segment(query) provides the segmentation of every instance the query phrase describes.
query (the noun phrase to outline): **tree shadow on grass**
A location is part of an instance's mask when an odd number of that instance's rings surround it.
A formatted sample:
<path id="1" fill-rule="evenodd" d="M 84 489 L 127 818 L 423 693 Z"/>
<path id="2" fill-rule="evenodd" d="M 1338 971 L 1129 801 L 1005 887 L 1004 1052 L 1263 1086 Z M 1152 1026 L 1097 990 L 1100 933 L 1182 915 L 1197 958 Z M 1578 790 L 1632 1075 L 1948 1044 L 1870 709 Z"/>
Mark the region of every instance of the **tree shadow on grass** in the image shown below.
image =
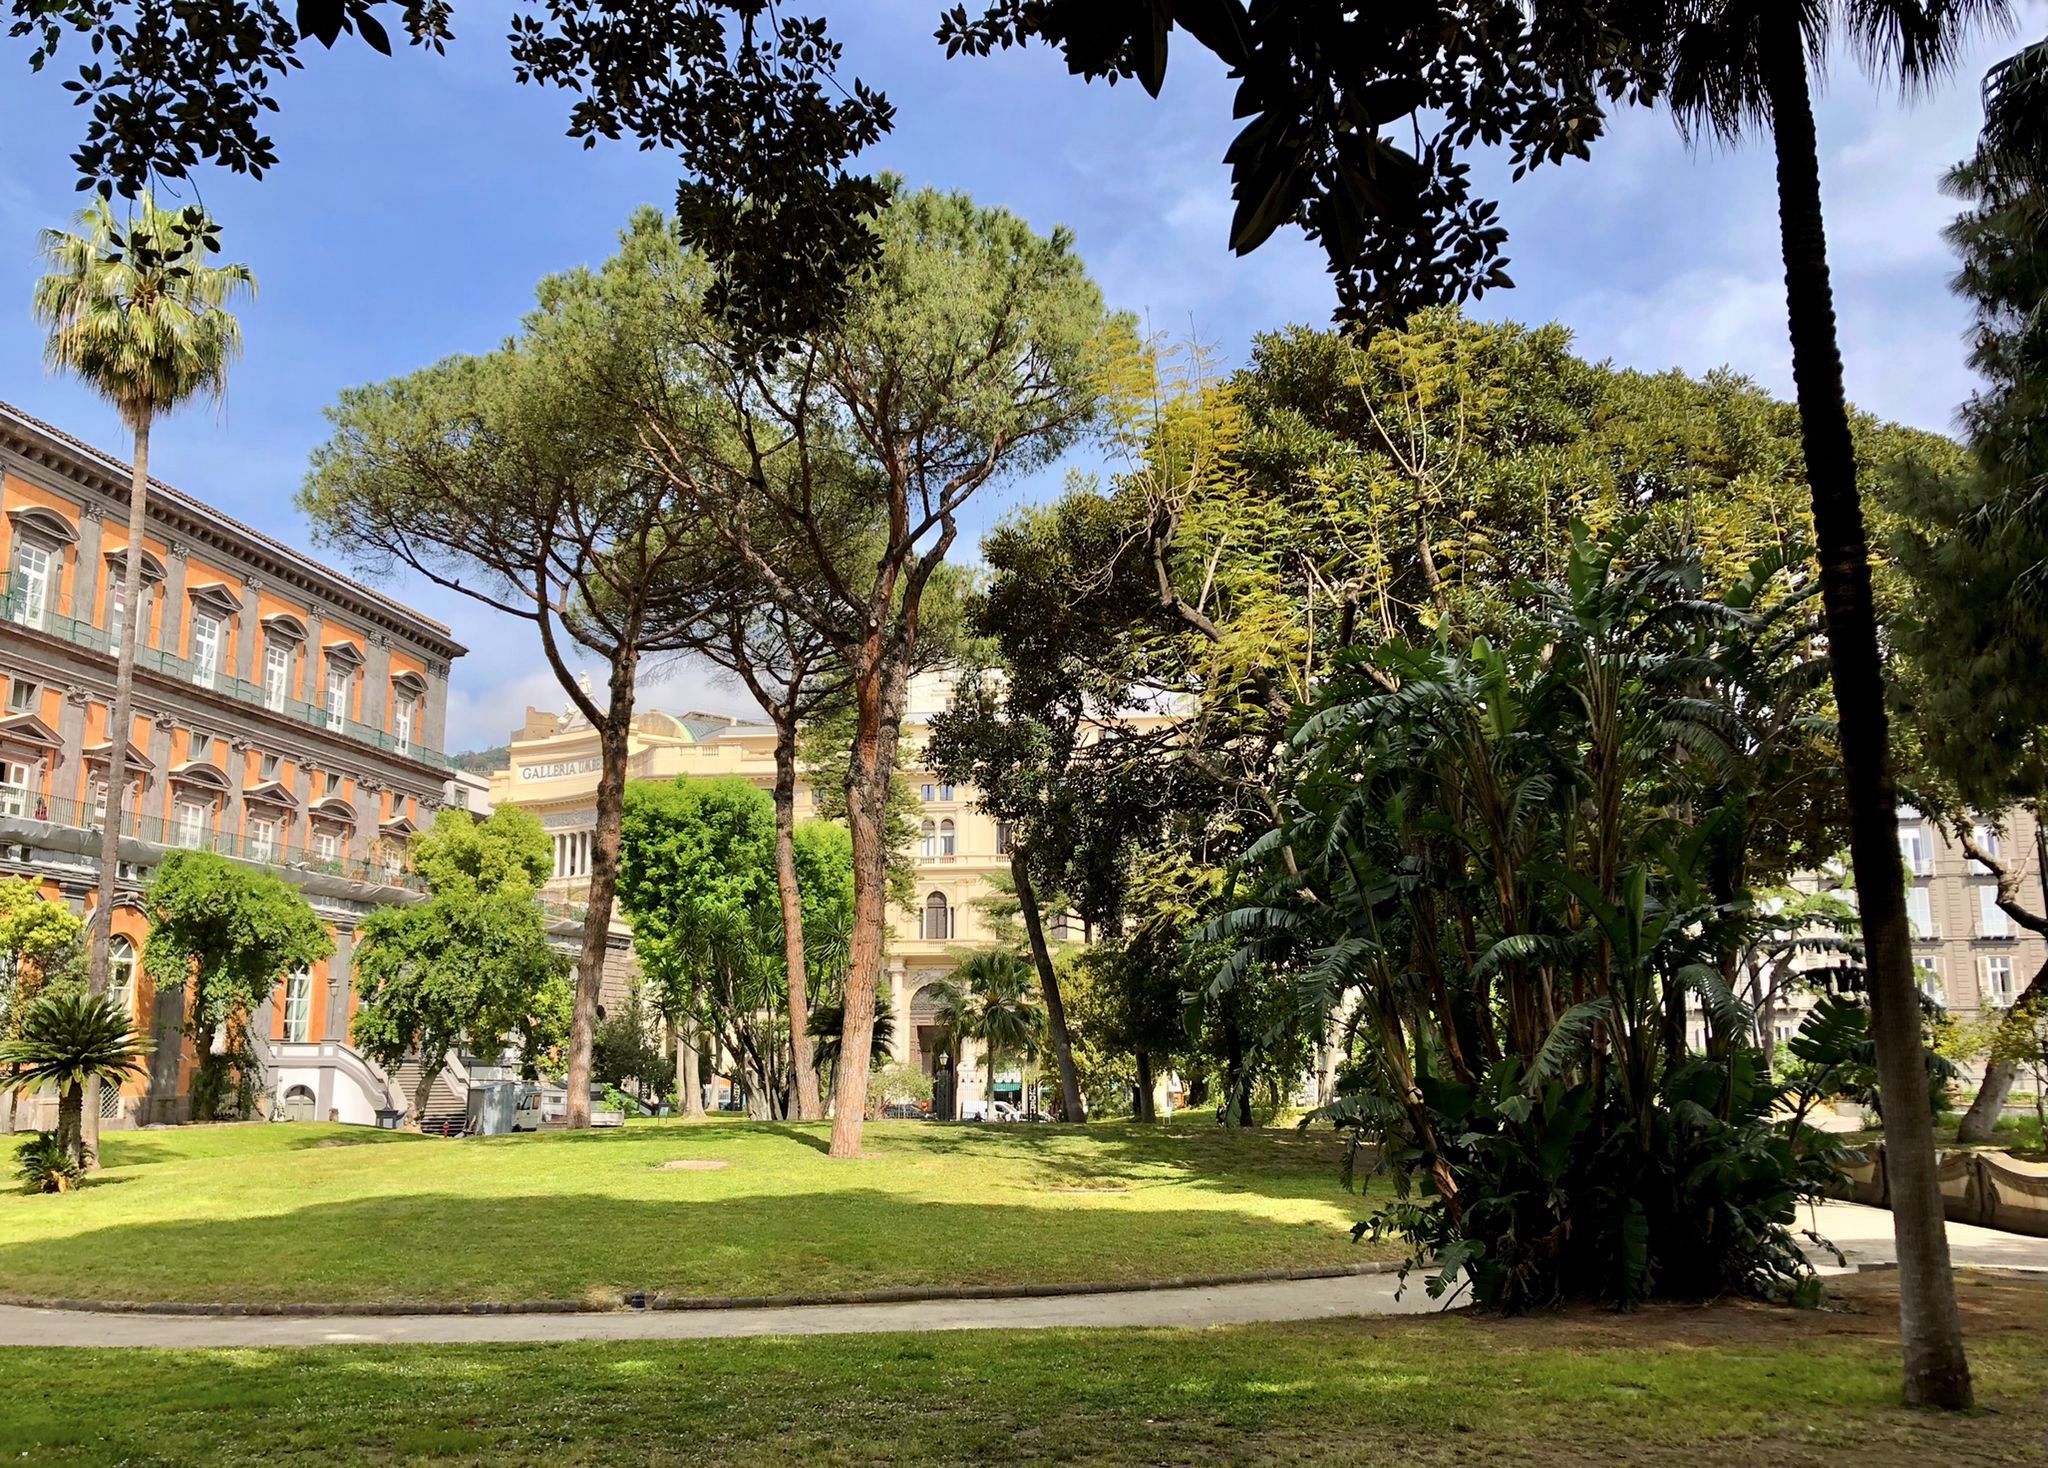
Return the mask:
<path id="1" fill-rule="evenodd" d="M 1369 1258 L 1336 1222 L 1303 1223 L 1227 1207 L 1147 1210 L 983 1202 L 934 1202 L 869 1186 L 787 1193 L 701 1196 L 668 1201 L 595 1194 L 484 1196 L 431 1192 L 309 1205 L 259 1217 L 155 1219 L 0 1245 L 0 1279 L 13 1294 L 108 1299 L 269 1302 L 604 1300 L 639 1291 L 705 1296 L 817 1295 L 889 1287 L 1128 1281 L 1343 1264 Z"/>

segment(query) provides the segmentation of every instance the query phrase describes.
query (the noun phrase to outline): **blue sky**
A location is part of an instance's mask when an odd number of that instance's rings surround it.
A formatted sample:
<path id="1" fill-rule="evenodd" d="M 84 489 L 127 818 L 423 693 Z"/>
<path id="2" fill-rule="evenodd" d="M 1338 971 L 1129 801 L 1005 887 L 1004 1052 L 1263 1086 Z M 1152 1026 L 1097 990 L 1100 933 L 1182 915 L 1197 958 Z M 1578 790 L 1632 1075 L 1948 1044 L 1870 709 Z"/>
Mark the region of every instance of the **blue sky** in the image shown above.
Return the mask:
<path id="1" fill-rule="evenodd" d="M 243 313 L 247 346 L 222 412 L 196 406 L 157 432 L 152 463 L 159 476 L 296 545 L 309 540 L 291 499 L 324 426 L 320 411 L 342 387 L 407 371 L 450 353 L 488 349 L 515 326 L 542 274 L 604 257 L 634 206 L 671 200 L 674 165 L 624 144 L 586 150 L 564 138 L 565 98 L 512 83 L 503 37 L 504 5 L 459 4 L 457 41 L 443 59 L 405 50 L 389 61 L 349 43 L 282 83 L 274 135 L 282 162 L 262 184 L 215 174 L 199 180 L 205 202 L 226 225 L 227 254 L 255 269 L 262 293 Z M 1327 319 L 1333 296 L 1319 254 L 1288 234 L 1241 261 L 1226 252 L 1230 84 L 1193 46 L 1177 50 L 1159 102 L 1131 86 L 1084 86 L 1045 50 L 948 62 L 930 38 L 940 0 L 866 0 L 828 6 L 852 71 L 891 94 L 899 124 L 869 163 L 1011 208 L 1042 228 L 1064 223 L 1111 301 L 1175 336 L 1195 335 L 1239 362 L 1260 329 Z M 1734 367 L 1779 392 L 1790 392 L 1770 160 L 1762 149 L 1687 151 L 1662 113 L 1624 117 L 1587 163 L 1546 170 L 1509 187 L 1499 166 L 1483 164 L 1503 200 L 1517 289 L 1487 297 L 1480 314 L 1571 325 L 1583 354 L 1645 369 Z M 1840 66 L 1821 100 L 1824 184 L 1850 394 L 1865 409 L 1940 431 L 1971 387 L 1961 338 L 1967 315 L 1945 286 L 1953 265 L 1939 232 L 1956 207 L 1936 187 L 1941 171 L 1970 150 L 1980 121 L 1977 78 L 2017 42 L 1992 36 L 1971 47 L 1953 81 L 1908 106 Z M 29 78 L 22 43 L 0 41 L 0 396 L 120 454 L 127 446 L 115 415 L 73 382 L 46 375 L 28 308 L 38 229 L 65 222 L 77 205 L 68 158 L 81 124 L 53 75 Z M 449 744 L 457 749 L 498 742 L 528 704 L 563 703 L 524 626 L 412 581 L 384 587 L 452 625 L 473 651 L 456 666 Z M 744 696 L 688 666 L 667 670 L 649 699 L 667 706 L 745 710 Z M 1058 492 L 1055 471 L 993 492 L 975 511 L 976 530 L 1014 503 Z M 2036 33 L 2043 7 L 2021 7 Z"/>

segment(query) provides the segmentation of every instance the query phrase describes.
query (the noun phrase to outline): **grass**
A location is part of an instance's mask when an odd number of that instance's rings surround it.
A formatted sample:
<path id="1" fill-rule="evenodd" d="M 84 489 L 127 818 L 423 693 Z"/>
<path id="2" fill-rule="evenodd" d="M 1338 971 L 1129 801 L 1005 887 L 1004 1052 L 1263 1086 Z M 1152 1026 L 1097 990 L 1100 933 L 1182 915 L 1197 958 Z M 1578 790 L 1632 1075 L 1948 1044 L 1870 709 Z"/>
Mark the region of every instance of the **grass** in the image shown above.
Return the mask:
<path id="1" fill-rule="evenodd" d="M 2048 1290 L 2041 1283 L 1968 1275 L 1961 1290 L 1982 1409 L 1953 1418 L 1899 1408 L 1895 1297 L 1881 1275 L 1848 1279 L 1842 1314 L 1737 1306 L 1494 1320 L 1410 1318 L 1186 1331 L 1063 1331 L 615 1344 L 156 1352 L 23 1350 L 4 1354 L 9 1406 L 0 1416 L 0 1458 L 48 1464 L 400 1464 L 424 1461 L 561 1468 L 620 1463 L 819 1464 L 994 1462 L 1481 1465 L 1684 1464 L 1688 1468 L 2038 1464 L 2048 1423 Z"/>
<path id="2" fill-rule="evenodd" d="M 13 1296 L 163 1301 L 316 1302 L 606 1300 L 637 1290 L 700 1296 L 815 1294 L 881 1287 L 1137 1280 L 1348 1263 L 1373 1256 L 1347 1233 L 1367 1205 L 1340 1187 L 1334 1137 L 1207 1128 L 946 1126 L 912 1122 L 870 1124 L 864 1160 L 830 1161 L 824 1126 L 646 1121 L 617 1131 L 448 1141 L 313 1123 L 181 1128 L 107 1136 L 104 1172 L 74 1195 L 0 1197 L 0 1289 Z M 664 1170 L 674 1159 L 722 1165 L 712 1170 Z"/>

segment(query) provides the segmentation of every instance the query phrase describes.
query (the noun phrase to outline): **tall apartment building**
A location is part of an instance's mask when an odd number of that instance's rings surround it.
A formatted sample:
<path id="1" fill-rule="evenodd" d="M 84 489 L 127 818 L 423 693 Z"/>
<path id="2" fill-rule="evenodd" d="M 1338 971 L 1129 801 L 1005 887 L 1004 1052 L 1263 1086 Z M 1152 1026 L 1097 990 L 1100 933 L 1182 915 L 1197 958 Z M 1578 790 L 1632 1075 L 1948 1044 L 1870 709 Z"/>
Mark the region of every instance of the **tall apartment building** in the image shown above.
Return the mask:
<path id="1" fill-rule="evenodd" d="M 916 678 L 906 700 L 898 769 L 920 797 L 919 830 L 913 852 L 917 883 L 914 907 L 892 911 L 886 942 L 887 976 L 877 1006 L 894 1017 L 895 1057 L 932 1075 L 936 1061 L 934 985 L 952 972 L 963 953 L 993 945 L 997 937 L 987 907 L 1009 870 L 1006 831 L 977 808 L 974 790 L 945 783 L 921 764 L 930 720 L 950 699 L 950 685 L 940 676 Z M 580 717 L 528 709 L 525 724 L 512 734 L 507 767 L 492 775 L 491 801 L 531 808 L 553 835 L 556 865 L 549 891 L 573 902 L 587 890 L 598 768 L 596 732 Z M 714 715 L 649 713 L 636 716 L 629 741 L 629 778 L 663 780 L 736 776 L 771 790 L 774 776 L 774 729 Z M 984 1079 L 971 1042 L 960 1059 L 956 1104 L 971 1111 L 984 1103 Z M 996 1076 L 996 1098 L 1016 1100 L 1023 1080 L 1014 1068 Z M 798 819 L 817 807 L 816 794 L 801 777 L 796 795 Z M 1054 919 L 1053 938 L 1082 936 Z M 617 1002 L 624 989 L 607 984 L 607 1002 Z"/>
<path id="2" fill-rule="evenodd" d="M 412 899 L 406 839 L 450 797 L 451 767 L 441 750 L 451 661 L 464 652 L 443 626 L 166 485 L 154 485 L 143 545 L 127 545 L 128 464 L 2 403 L 0 407 L 0 875 L 28 875 L 82 914 L 94 901 L 111 738 L 129 741 L 121 882 L 112 936 L 114 988 L 155 1043 L 147 1077 L 104 1097 L 108 1123 L 183 1119 L 193 1053 L 182 1039 L 182 993 L 157 994 L 137 960 L 147 931 L 139 891 L 167 850 L 210 849 L 278 873 L 299 887 L 335 935 L 335 956 L 282 982 L 256 1018 L 257 1036 L 269 1038 L 274 1100 L 295 1114 L 364 1122 L 393 1095 L 384 1076 L 348 1046 L 352 929 L 377 904 Z M 125 619 L 120 576 L 130 553 L 143 559 L 135 717 L 128 731 L 110 731 L 115 639 Z"/>

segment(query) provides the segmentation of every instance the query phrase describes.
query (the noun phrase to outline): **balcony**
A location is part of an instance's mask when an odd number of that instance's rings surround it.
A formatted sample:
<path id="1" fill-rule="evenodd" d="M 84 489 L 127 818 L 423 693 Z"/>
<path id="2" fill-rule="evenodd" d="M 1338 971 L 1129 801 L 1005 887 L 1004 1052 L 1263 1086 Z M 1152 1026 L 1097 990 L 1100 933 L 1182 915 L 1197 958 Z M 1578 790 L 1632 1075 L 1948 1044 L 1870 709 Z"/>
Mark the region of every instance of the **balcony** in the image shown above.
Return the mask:
<path id="1" fill-rule="evenodd" d="M 162 851 L 203 850 L 282 872 L 324 875 L 374 886 L 392 886 L 424 893 L 426 882 L 397 861 L 324 856 L 302 841 L 294 844 L 274 834 L 268 840 L 224 833 L 126 812 L 124 837 Z M 78 801 L 29 795 L 24 799 L 0 799 L 0 819 L 28 821 L 68 830 L 98 832 L 104 815 Z"/>
<path id="2" fill-rule="evenodd" d="M 185 658 L 143 646 L 137 650 L 137 667 L 271 713 L 441 770 L 457 768 L 453 759 L 414 740 L 405 740 L 366 723 L 334 715 L 321 705 L 275 695 L 259 684 L 206 669 Z M 0 617 L 106 656 L 113 656 L 108 633 L 88 621 L 65 615 L 54 607 L 34 605 L 8 585 L 9 575 L 0 572 Z"/>

